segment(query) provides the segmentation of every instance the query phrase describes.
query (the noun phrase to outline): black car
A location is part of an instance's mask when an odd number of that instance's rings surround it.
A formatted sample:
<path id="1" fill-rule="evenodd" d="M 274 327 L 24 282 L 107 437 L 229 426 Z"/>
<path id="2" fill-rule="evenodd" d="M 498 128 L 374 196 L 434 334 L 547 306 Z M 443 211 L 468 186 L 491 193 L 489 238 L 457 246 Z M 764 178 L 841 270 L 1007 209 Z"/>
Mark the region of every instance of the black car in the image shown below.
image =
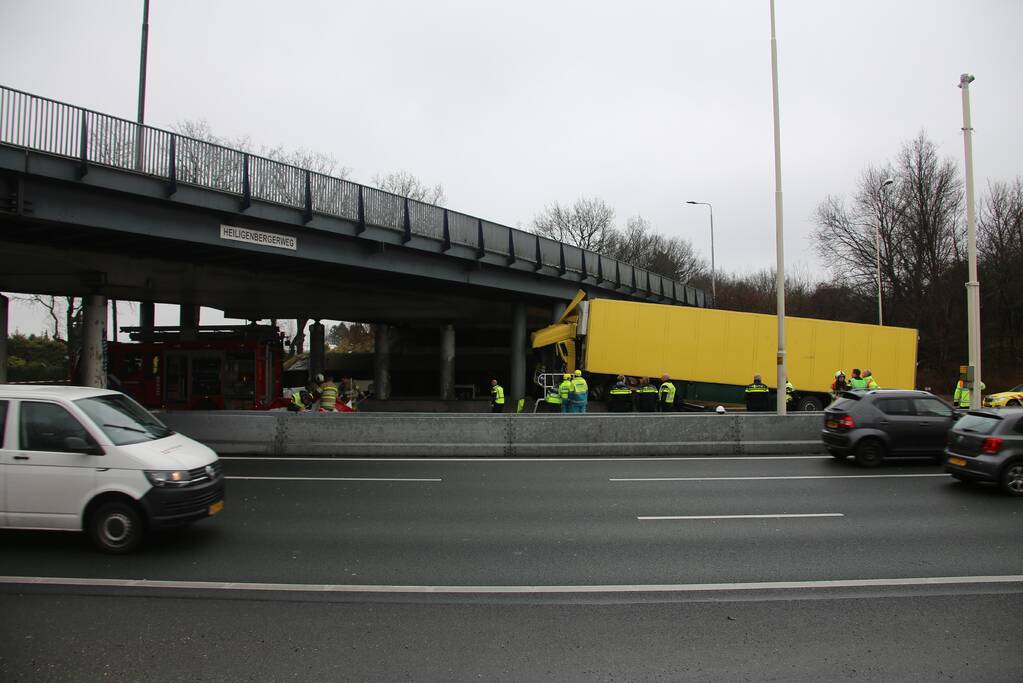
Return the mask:
<path id="1" fill-rule="evenodd" d="M 825 410 L 822 440 L 829 453 L 840 459 L 854 454 L 857 464 L 868 467 L 877 466 L 888 456 L 930 456 L 941 459 L 944 450 L 948 431 L 960 415 L 952 406 L 930 393 L 923 391 L 877 389 L 879 390 L 845 392 Z"/>
<path id="2" fill-rule="evenodd" d="M 1023 496 L 1023 408 L 973 410 L 962 417 L 948 434 L 948 446 L 945 450 L 945 471 L 962 481 L 984 481 L 998 483 L 1005 492 L 1014 496 Z"/>

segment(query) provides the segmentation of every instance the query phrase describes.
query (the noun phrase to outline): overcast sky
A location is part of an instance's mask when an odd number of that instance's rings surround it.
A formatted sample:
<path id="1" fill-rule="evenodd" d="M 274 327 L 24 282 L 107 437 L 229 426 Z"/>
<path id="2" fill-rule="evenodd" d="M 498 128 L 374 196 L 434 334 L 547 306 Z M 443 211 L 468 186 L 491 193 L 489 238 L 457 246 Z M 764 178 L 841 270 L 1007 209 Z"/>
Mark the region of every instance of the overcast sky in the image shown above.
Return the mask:
<path id="1" fill-rule="evenodd" d="M 205 119 L 217 135 L 331 153 L 362 183 L 377 173 L 403 169 L 445 189 L 448 207 L 508 225 L 526 227 L 548 202 L 570 203 L 580 196 L 599 196 L 615 208 L 619 224 L 640 213 L 662 234 L 685 236 L 708 258 L 710 242 L 707 208 L 683 204 L 690 199 L 714 204 L 716 261 L 719 271 L 743 272 L 773 267 L 775 231 L 769 1 L 761 0 L 647 2 L 432 0 L 425 2 L 372 1 L 151 0 L 146 123 L 165 128 L 185 119 Z M 976 74 L 971 90 L 976 178 L 981 193 L 989 180 L 1011 180 L 1023 172 L 1023 137 L 1015 131 L 1023 111 L 1023 3 L 1019 0 L 778 0 L 777 7 L 786 257 L 787 268 L 824 276 L 809 239 L 815 206 L 828 194 L 849 194 L 864 167 L 893 159 L 902 144 L 924 129 L 943 155 L 963 164 L 960 72 Z M 142 0 L 0 0 L 0 84 L 131 119 L 136 116 Z M 15 306 L 11 321 L 32 332 L 23 310 Z"/>

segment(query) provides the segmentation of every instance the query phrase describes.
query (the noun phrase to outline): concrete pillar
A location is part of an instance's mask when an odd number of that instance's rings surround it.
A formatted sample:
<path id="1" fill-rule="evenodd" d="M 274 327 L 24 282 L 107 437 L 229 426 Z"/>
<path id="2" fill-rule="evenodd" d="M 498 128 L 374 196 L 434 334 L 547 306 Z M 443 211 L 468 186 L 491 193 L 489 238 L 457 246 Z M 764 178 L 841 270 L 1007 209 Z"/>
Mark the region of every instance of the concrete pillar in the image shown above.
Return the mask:
<path id="1" fill-rule="evenodd" d="M 8 348 L 8 314 L 9 302 L 8 298 L 0 294 L 0 384 L 7 382 Z"/>
<path id="2" fill-rule="evenodd" d="M 563 302 L 555 302 L 552 307 L 552 315 L 551 322 L 556 323 L 564 313 L 567 307 L 567 303 Z"/>
<path id="3" fill-rule="evenodd" d="M 200 307 L 195 305 L 179 304 L 179 317 L 180 339 L 184 341 L 195 341 L 198 337 L 198 330 L 200 319 Z"/>
<path id="4" fill-rule="evenodd" d="M 106 335 L 107 305 L 106 297 L 100 295 L 90 295 L 83 298 L 83 344 L 82 355 L 80 363 L 82 384 L 89 387 L 106 388 L 106 370 L 104 360 L 104 344 Z"/>
<path id="5" fill-rule="evenodd" d="M 390 399 L 391 387 L 390 353 L 391 331 L 390 326 L 383 324 L 376 324 L 375 329 L 374 354 L 374 398 L 385 400 Z"/>
<path id="6" fill-rule="evenodd" d="M 140 318 L 139 322 L 140 332 L 140 341 L 151 341 L 153 337 L 155 324 L 155 304 L 150 301 L 139 302 L 140 310 Z"/>
<path id="7" fill-rule="evenodd" d="M 442 400 L 454 400 L 455 396 L 455 329 L 453 324 L 446 324 L 441 327 L 440 350 L 440 391 Z"/>
<path id="8" fill-rule="evenodd" d="M 311 377 L 324 373 L 325 367 L 325 329 L 323 324 L 317 319 L 310 327 L 310 342 L 309 365 Z"/>
<path id="9" fill-rule="evenodd" d="M 511 376 L 509 384 L 511 388 L 511 400 L 512 410 L 515 411 L 519 400 L 525 398 L 526 366 L 526 306 L 522 303 L 514 304 L 513 311 L 510 353 L 511 351 Z"/>

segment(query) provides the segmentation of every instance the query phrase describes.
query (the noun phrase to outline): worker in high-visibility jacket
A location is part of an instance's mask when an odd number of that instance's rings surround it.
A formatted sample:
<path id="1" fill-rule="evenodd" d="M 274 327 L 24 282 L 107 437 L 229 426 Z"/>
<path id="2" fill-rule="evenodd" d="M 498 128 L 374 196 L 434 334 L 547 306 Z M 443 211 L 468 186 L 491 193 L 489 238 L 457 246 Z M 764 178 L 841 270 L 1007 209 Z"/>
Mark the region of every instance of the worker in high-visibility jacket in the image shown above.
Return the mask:
<path id="1" fill-rule="evenodd" d="M 492 413 L 499 413 L 503 412 L 505 401 L 505 396 L 503 387 L 498 383 L 496 379 L 491 379 L 491 386 L 492 408 Z"/>
<path id="2" fill-rule="evenodd" d="M 793 384 L 786 378 L 785 390 L 786 392 L 786 404 L 788 405 L 793 400 L 795 388 Z"/>
<path id="3" fill-rule="evenodd" d="M 745 390 L 746 407 L 748 412 L 765 411 L 768 409 L 768 401 L 769 387 L 762 382 L 761 376 L 758 374 L 754 376 L 753 383 L 747 386 Z"/>
<path id="4" fill-rule="evenodd" d="M 339 390 L 333 379 L 333 375 L 327 375 L 325 380 L 320 386 L 320 394 L 319 398 L 321 411 L 325 411 L 332 412 L 336 411 L 336 404 L 339 393 Z"/>
<path id="5" fill-rule="evenodd" d="M 659 397 L 658 408 L 660 412 L 670 412 L 674 410 L 675 404 L 675 395 L 676 389 L 674 384 L 668 381 L 669 375 L 664 373 L 661 378 L 662 382 L 659 387 Z"/>
<path id="6" fill-rule="evenodd" d="M 960 378 L 957 383 L 953 395 L 953 405 L 963 409 L 969 409 L 971 406 L 971 394 L 972 390 L 967 384 L 964 378 Z M 980 386 L 981 391 L 986 390 L 986 385 L 981 381 Z"/>
<path id="7" fill-rule="evenodd" d="M 577 413 L 585 413 L 587 409 L 588 393 L 588 385 L 586 381 L 582 376 L 581 370 L 574 370 L 574 376 L 571 381 L 573 390 L 571 397 L 572 412 Z"/>
<path id="8" fill-rule="evenodd" d="M 873 390 L 881 388 L 878 383 L 872 374 L 872 371 L 869 369 L 864 369 L 862 375 L 863 379 L 867 381 L 867 390 Z"/>
<path id="9" fill-rule="evenodd" d="M 572 396 L 573 390 L 572 375 L 568 373 L 564 373 L 563 379 L 558 388 L 558 395 L 560 399 L 561 413 L 567 413 L 572 412 Z"/>
<path id="10" fill-rule="evenodd" d="M 632 412 L 633 408 L 633 403 L 632 390 L 627 384 L 623 375 L 619 375 L 616 382 L 609 391 L 608 400 L 608 408 L 610 412 Z"/>

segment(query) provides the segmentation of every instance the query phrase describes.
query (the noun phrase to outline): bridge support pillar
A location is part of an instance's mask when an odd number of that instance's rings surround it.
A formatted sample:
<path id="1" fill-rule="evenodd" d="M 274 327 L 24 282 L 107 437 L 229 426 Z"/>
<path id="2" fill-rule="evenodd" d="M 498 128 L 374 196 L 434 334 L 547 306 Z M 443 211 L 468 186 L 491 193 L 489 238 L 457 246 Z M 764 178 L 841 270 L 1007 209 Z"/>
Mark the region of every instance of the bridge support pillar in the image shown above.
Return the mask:
<path id="1" fill-rule="evenodd" d="M 144 342 L 152 341 L 155 324 L 155 304 L 150 301 L 140 302 L 140 318 L 139 325 L 141 334 L 139 339 Z"/>
<path id="2" fill-rule="evenodd" d="M 99 295 L 89 295 L 83 298 L 83 345 L 81 361 L 81 381 L 84 386 L 102 388 L 106 388 L 106 370 L 104 366 L 104 342 L 106 337 L 107 303 L 106 297 Z"/>
<path id="3" fill-rule="evenodd" d="M 183 341 L 195 341 L 198 337 L 198 331 L 200 320 L 200 307 L 197 305 L 185 304 L 179 304 L 179 317 L 180 339 Z"/>
<path id="4" fill-rule="evenodd" d="M 9 302 L 8 298 L 0 294 L 0 384 L 7 382 L 8 345 L 7 346 L 8 332 L 8 312 Z"/>
<path id="5" fill-rule="evenodd" d="M 391 329 L 387 324 L 375 324 L 374 353 L 374 398 L 387 401 L 390 397 L 391 384 L 390 353 Z"/>
<path id="6" fill-rule="evenodd" d="M 527 320 L 525 303 L 516 303 L 513 308 L 513 314 L 511 334 L 511 376 L 510 381 L 512 410 L 517 410 L 518 400 L 525 398 L 526 366 L 526 328 Z"/>
<path id="7" fill-rule="evenodd" d="M 455 396 L 455 329 L 453 324 L 446 324 L 441 327 L 440 352 L 440 391 L 442 400 L 454 400 Z"/>
<path id="8" fill-rule="evenodd" d="M 325 366 L 325 332 L 324 325 L 317 319 L 310 327 L 310 337 L 309 370 L 311 378 L 315 378 L 316 374 L 324 374 Z"/>

